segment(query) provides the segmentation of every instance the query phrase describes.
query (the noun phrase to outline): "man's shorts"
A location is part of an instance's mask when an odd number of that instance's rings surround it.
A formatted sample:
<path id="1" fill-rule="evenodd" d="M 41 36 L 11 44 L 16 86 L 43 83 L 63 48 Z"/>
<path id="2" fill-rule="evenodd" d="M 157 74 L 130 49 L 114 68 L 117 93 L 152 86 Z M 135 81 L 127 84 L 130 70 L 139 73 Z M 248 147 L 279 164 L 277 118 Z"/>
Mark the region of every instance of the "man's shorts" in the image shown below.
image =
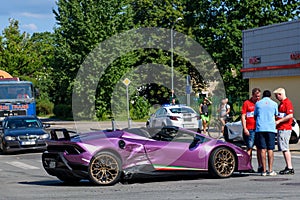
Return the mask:
<path id="1" fill-rule="evenodd" d="M 289 141 L 291 136 L 291 132 L 293 131 L 289 130 L 278 130 L 278 150 L 281 151 L 285 151 L 289 150 Z"/>
<path id="2" fill-rule="evenodd" d="M 209 116 L 201 115 L 201 118 L 203 122 L 205 120 L 208 124 L 209 120 Z"/>
<path id="3" fill-rule="evenodd" d="M 249 136 L 243 135 L 244 140 L 248 149 L 253 149 L 255 142 L 255 130 L 249 130 L 249 134 L 250 134 Z"/>
<path id="4" fill-rule="evenodd" d="M 276 133 L 270 132 L 256 132 L 255 137 L 256 145 L 258 149 L 262 149 L 273 150 L 275 149 L 275 139 Z"/>

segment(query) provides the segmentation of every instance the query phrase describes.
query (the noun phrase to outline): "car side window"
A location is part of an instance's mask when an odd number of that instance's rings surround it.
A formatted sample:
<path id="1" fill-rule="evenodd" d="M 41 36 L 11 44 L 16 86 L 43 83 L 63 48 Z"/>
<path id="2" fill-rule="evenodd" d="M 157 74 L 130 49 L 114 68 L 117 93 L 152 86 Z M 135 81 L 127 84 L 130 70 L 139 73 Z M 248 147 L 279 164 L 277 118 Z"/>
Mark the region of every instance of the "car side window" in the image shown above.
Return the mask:
<path id="1" fill-rule="evenodd" d="M 164 108 L 162 112 L 162 115 L 167 115 L 167 110 Z"/>
<path id="2" fill-rule="evenodd" d="M 172 141 L 175 142 L 181 142 L 188 143 L 192 143 L 194 139 L 194 134 L 192 134 L 192 133 L 181 130 L 178 130 L 177 134 L 176 135 L 173 139 Z"/>
<path id="3" fill-rule="evenodd" d="M 163 108 L 159 109 L 156 113 L 156 116 L 162 116 L 163 114 Z"/>

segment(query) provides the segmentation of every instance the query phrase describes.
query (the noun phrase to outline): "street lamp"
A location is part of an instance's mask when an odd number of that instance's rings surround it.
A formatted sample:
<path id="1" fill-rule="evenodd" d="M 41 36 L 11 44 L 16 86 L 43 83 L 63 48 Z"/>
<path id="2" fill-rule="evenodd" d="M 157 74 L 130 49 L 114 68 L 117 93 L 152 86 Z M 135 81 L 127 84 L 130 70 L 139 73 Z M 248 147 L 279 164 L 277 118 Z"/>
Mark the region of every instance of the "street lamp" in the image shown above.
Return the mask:
<path id="1" fill-rule="evenodd" d="M 170 33 L 171 35 L 171 42 L 170 40 L 171 44 L 171 83 L 172 96 L 173 98 L 174 92 L 173 92 L 174 90 L 174 71 L 173 67 L 174 69 L 173 64 L 173 37 L 174 37 L 173 33 L 173 29 L 175 25 L 178 21 L 182 20 L 183 18 L 180 17 L 178 18 L 173 22 Z"/>

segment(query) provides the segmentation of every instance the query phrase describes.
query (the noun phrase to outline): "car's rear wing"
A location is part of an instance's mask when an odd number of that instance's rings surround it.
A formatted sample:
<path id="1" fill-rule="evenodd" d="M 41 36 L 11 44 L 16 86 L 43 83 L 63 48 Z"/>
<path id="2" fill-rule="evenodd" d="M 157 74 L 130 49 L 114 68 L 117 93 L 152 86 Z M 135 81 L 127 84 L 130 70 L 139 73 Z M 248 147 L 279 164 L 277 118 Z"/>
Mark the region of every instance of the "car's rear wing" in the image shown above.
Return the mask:
<path id="1" fill-rule="evenodd" d="M 51 140 L 59 141 L 62 140 L 70 141 L 72 137 L 74 137 L 78 135 L 77 132 L 68 130 L 64 128 L 59 128 L 61 129 L 52 129 L 50 130 Z"/>

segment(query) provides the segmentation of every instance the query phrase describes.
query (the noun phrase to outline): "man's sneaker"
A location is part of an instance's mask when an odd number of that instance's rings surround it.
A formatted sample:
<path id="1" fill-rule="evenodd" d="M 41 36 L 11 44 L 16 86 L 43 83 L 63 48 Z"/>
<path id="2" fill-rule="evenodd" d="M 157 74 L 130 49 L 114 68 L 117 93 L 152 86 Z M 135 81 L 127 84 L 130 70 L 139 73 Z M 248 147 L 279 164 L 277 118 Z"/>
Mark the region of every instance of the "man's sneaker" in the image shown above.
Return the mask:
<path id="1" fill-rule="evenodd" d="M 258 173 L 262 173 L 263 172 L 263 168 L 262 167 L 258 167 L 257 172 Z"/>
<path id="2" fill-rule="evenodd" d="M 287 166 L 285 169 L 280 171 L 279 174 L 284 175 L 289 175 L 287 174 L 293 175 L 294 173 L 294 169 L 292 168 L 293 169 L 289 169 Z"/>
<path id="3" fill-rule="evenodd" d="M 261 172 L 261 176 L 267 176 L 267 172 Z"/>
<path id="4" fill-rule="evenodd" d="M 270 171 L 272 172 L 268 172 L 267 175 L 270 176 L 276 176 L 278 174 L 274 171 Z"/>

